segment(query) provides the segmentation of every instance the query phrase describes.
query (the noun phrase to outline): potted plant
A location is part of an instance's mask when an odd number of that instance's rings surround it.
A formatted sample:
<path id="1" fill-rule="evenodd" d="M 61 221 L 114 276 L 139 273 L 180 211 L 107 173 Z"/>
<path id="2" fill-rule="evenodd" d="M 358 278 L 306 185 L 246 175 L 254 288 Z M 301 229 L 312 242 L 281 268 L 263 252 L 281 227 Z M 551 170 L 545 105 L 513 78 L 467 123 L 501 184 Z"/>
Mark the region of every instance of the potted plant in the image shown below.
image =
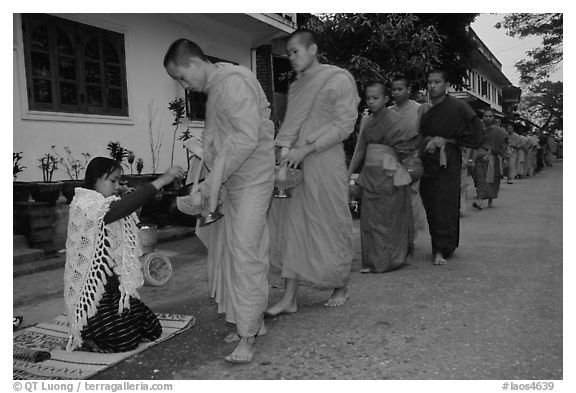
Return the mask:
<path id="1" fill-rule="evenodd" d="M 123 147 L 121 145 L 119 141 L 114 142 L 112 141 L 107 144 L 107 148 L 109 151 L 110 157 L 123 166 L 127 166 L 123 163 L 125 157 L 126 159 L 129 155 L 129 151 Z"/>
<path id="2" fill-rule="evenodd" d="M 27 182 L 16 181 L 18 174 L 22 172 L 27 167 L 19 165 L 22 158 L 22 152 L 13 152 L 13 179 L 14 177 L 13 186 L 13 202 L 26 202 L 29 200 L 32 184 Z"/>
<path id="3" fill-rule="evenodd" d="M 37 202 L 45 202 L 51 205 L 54 205 L 60 195 L 61 187 L 62 182 L 52 182 L 52 178 L 54 171 L 58 169 L 58 161 L 55 156 L 49 153 L 46 153 L 37 160 L 41 163 L 38 167 L 42 170 L 43 178 L 43 182 L 35 182 L 31 190 L 32 198 Z"/>
<path id="4" fill-rule="evenodd" d="M 66 157 L 60 156 L 53 146 L 53 150 L 54 154 L 58 160 L 58 163 L 62 165 L 70 178 L 70 180 L 62 181 L 62 192 L 68 204 L 71 202 L 75 194 L 75 188 L 83 186 L 83 174 L 90 159 L 90 153 L 81 153 L 83 159 L 78 159 L 73 156 L 71 150 L 67 145 L 63 148 L 66 152 Z"/>

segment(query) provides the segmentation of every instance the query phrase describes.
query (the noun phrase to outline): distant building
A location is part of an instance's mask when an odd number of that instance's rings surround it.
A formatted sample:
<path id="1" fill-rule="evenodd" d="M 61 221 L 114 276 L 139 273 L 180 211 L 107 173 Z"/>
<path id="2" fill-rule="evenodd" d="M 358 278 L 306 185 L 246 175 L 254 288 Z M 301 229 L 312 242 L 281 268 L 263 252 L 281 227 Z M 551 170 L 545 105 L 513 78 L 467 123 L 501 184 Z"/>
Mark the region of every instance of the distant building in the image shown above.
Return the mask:
<path id="1" fill-rule="evenodd" d="M 495 113 L 497 117 L 512 116 L 516 106 L 520 100 L 520 89 L 512 85 L 509 79 L 502 73 L 502 65 L 499 61 L 470 27 L 469 32 L 473 41 L 477 43 L 477 50 L 475 56 L 476 65 L 473 69 L 469 70 L 465 82 L 469 87 L 459 92 L 450 92 L 456 97 L 466 101 L 476 110 L 487 109 L 492 109 Z"/>
<path id="2" fill-rule="evenodd" d="M 151 137 L 161 142 L 158 171 L 164 171 L 170 164 L 173 134 L 172 115 L 167 104 L 179 96 L 186 99 L 188 127 L 203 128 L 205 97 L 201 94 L 185 94 L 179 84 L 168 76 L 163 67 L 164 54 L 172 42 L 179 38 L 187 38 L 198 43 L 213 61 L 225 61 L 246 66 L 256 74 L 276 114 L 284 103 L 279 75 L 290 68 L 281 39 L 296 29 L 296 14 L 261 13 L 249 14 L 96 14 L 71 13 L 67 14 L 13 14 L 13 152 L 23 152 L 22 164 L 28 168 L 18 176 L 18 180 L 30 181 L 43 179 L 37 160 L 53 146 L 64 155 L 64 146 L 68 146 L 77 159 L 83 151 L 95 156 L 108 156 L 107 143 L 115 140 L 144 160 L 144 174 L 152 171 Z M 186 153 L 177 139 L 175 150 L 175 163 L 186 167 Z M 56 171 L 53 180 L 62 180 L 67 177 L 64 171 Z"/>

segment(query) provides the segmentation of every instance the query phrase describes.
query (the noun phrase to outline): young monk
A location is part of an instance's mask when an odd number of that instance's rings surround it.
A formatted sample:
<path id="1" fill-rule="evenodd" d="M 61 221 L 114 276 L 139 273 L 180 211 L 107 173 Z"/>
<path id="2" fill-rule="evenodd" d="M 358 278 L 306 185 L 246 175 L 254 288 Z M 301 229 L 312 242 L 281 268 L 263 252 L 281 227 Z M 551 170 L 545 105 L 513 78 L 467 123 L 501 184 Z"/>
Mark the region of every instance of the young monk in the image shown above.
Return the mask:
<path id="1" fill-rule="evenodd" d="M 318 49 L 313 34 L 307 31 L 296 31 L 287 40 L 287 51 L 297 78 L 289 88 L 287 111 L 284 121 L 276 138 L 276 147 L 290 147 L 289 153 L 279 160 L 291 167 L 302 167 L 303 181 L 291 191 L 293 197 L 286 199 L 273 199 L 269 214 L 270 228 L 272 232 L 271 253 L 271 263 L 281 267 L 286 284 L 282 299 L 266 311 L 268 315 L 297 312 L 297 290 L 298 280 L 305 280 L 323 288 L 333 289 L 332 294 L 325 306 L 342 306 L 348 298 L 348 280 L 353 257 L 352 219 L 348 203 L 348 186 L 343 141 L 352 133 L 358 114 L 359 99 L 355 82 L 350 73 L 337 67 L 320 64 L 317 58 Z"/>
<path id="2" fill-rule="evenodd" d="M 508 134 L 508 144 L 507 175 L 507 184 L 513 184 L 513 179 L 517 177 L 518 169 L 519 148 L 521 141 L 519 135 L 515 131 L 515 126 L 513 122 L 509 120 L 505 121 L 506 126 L 506 130 Z"/>
<path id="3" fill-rule="evenodd" d="M 447 94 L 450 82 L 445 71 L 441 70 L 434 70 L 428 74 L 428 90 L 431 102 L 431 106 L 422 116 L 420 124 L 420 132 L 425 138 L 421 155 L 424 168 L 424 174 L 421 180 L 420 190 L 427 217 L 431 237 L 433 261 L 434 265 L 444 265 L 459 245 L 460 213 L 460 188 L 462 157 L 461 146 L 476 148 L 483 142 L 483 126 L 477 115 L 468 104 Z"/>
<path id="4" fill-rule="evenodd" d="M 205 129 L 202 136 L 204 161 L 208 167 L 224 166 L 221 182 L 225 196 L 222 207 L 223 218 L 208 226 L 197 229 L 197 233 L 208 249 L 209 284 L 212 296 L 218 304 L 218 312 L 225 313 L 227 322 L 235 324 L 237 331 L 226 337 L 226 341 L 239 340 L 237 347 L 225 360 L 234 363 L 249 363 L 254 356 L 256 335 L 265 333 L 263 315 L 268 301 L 269 235 L 266 220 L 266 214 L 274 187 L 274 128 L 270 118 L 270 107 L 263 91 L 254 74 L 248 68 L 225 63 L 211 63 L 197 44 L 185 39 L 179 39 L 172 44 L 165 55 L 164 65 L 169 75 L 189 91 L 203 92 L 207 94 Z M 204 201 L 209 199 L 212 184 L 218 177 L 214 170 L 206 179 L 200 189 Z"/>
<path id="5" fill-rule="evenodd" d="M 371 117 L 361 132 L 348 171 L 348 177 L 363 163 L 358 183 L 363 188 L 361 218 L 362 272 L 381 273 L 396 269 L 404 264 L 413 251 L 414 229 L 411 195 L 411 178 L 407 171 L 399 164 L 403 158 L 414 155 L 420 138 L 413 124 L 407 118 L 386 107 L 389 96 L 385 85 L 381 82 L 373 82 L 366 87 L 366 103 L 371 113 Z"/>
<path id="6" fill-rule="evenodd" d="M 474 207 L 480 210 L 487 207 L 492 207 L 493 202 L 498 196 L 500 186 L 501 174 L 499 157 L 507 157 L 508 144 L 508 134 L 501 128 L 494 125 L 494 114 L 492 110 L 484 110 L 482 114 L 482 120 L 485 126 L 485 137 L 481 146 L 474 151 L 475 162 L 474 169 L 474 173 L 477 192 L 477 201 L 473 203 Z"/>
<path id="7" fill-rule="evenodd" d="M 410 98 L 411 90 L 411 85 L 407 78 L 400 76 L 396 76 L 392 81 L 391 93 L 394 103 L 390 108 L 405 117 L 410 123 L 417 133 L 419 120 L 420 104 Z M 418 230 L 426 230 L 426 215 L 421 198 L 419 190 L 420 186 L 419 180 L 411 184 L 411 194 L 412 208 L 414 219 L 414 237 L 416 237 Z"/>

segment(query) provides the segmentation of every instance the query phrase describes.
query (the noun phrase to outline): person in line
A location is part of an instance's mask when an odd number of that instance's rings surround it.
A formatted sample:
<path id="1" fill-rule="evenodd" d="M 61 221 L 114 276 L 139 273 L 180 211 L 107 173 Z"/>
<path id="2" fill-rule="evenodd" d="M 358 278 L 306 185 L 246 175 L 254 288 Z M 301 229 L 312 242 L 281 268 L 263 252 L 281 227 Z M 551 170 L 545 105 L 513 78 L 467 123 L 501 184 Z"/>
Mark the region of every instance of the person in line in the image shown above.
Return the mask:
<path id="1" fill-rule="evenodd" d="M 547 152 L 545 157 L 546 163 L 547 166 L 552 167 L 556 159 L 557 155 L 557 145 L 556 141 L 553 136 L 549 133 L 547 140 Z"/>
<path id="2" fill-rule="evenodd" d="M 515 179 L 517 175 L 518 171 L 518 166 L 519 148 L 521 140 L 516 132 L 516 128 L 514 123 L 510 119 L 505 121 L 506 126 L 506 130 L 508 134 L 508 150 L 507 169 L 507 184 L 513 184 L 513 179 Z"/>
<path id="3" fill-rule="evenodd" d="M 538 143 L 536 137 L 534 136 L 532 131 L 529 131 L 527 135 L 528 141 L 526 158 L 525 162 L 526 168 L 526 177 L 535 176 L 536 158 L 536 152 Z"/>
<path id="4" fill-rule="evenodd" d="M 537 159 L 536 172 L 539 172 L 543 170 L 545 166 L 545 157 L 547 152 L 548 146 L 548 142 L 547 133 L 542 131 L 539 131 L 538 136 L 539 148 L 537 151 Z"/>
<path id="5" fill-rule="evenodd" d="M 188 91 L 203 92 L 207 94 L 205 129 L 202 136 L 202 146 L 204 162 L 212 170 L 200 187 L 201 197 L 205 206 L 220 188 L 223 218 L 203 228 L 197 228 L 197 233 L 208 249 L 208 271 L 210 294 L 218 304 L 218 313 L 225 313 L 226 321 L 236 325 L 236 332 L 230 333 L 224 340 L 228 342 L 238 341 L 237 346 L 231 354 L 225 357 L 227 362 L 243 364 L 250 362 L 255 354 L 255 336 L 265 334 L 263 315 L 268 302 L 269 238 L 266 216 L 274 185 L 274 127 L 270 117 L 270 106 L 255 75 L 247 68 L 226 63 L 211 63 L 197 44 L 186 39 L 179 39 L 170 46 L 164 58 L 164 66 L 168 74 Z"/>
<path id="6" fill-rule="evenodd" d="M 517 174 L 516 178 L 521 179 L 526 177 L 527 170 L 526 163 L 528 151 L 530 146 L 528 137 L 522 133 L 519 133 L 518 136 L 519 141 L 518 146 L 518 157 Z"/>
<path id="7" fill-rule="evenodd" d="M 158 191 L 178 177 L 183 177 L 184 171 L 179 167 L 171 167 L 163 175 L 120 199 L 117 195 L 121 189 L 119 182 L 122 172 L 120 164 L 110 158 L 96 157 L 87 166 L 83 187 L 76 188 L 70 207 L 66 246 L 66 260 L 64 278 L 64 295 L 66 311 L 71 333 L 66 350 L 71 351 L 76 349 L 88 351 L 110 353 L 134 350 L 142 341 L 153 341 L 161 336 L 162 328 L 154 313 L 139 299 L 138 290 L 143 284 L 143 276 L 140 258 L 142 251 L 138 236 L 138 219 L 134 211 L 152 200 Z"/>
<path id="8" fill-rule="evenodd" d="M 462 151 L 462 161 L 461 176 L 460 199 L 460 217 L 464 216 L 467 210 L 468 191 L 469 183 L 469 170 L 472 169 L 473 171 L 473 160 L 472 155 L 474 150 L 469 148 L 463 148 Z"/>
<path id="9" fill-rule="evenodd" d="M 406 77 L 397 75 L 392 80 L 392 84 L 391 93 L 394 103 L 390 108 L 408 119 L 414 129 L 417 133 L 420 110 L 420 104 L 410 98 L 411 90 L 411 85 Z M 419 191 L 421 181 L 417 180 L 411 184 L 412 194 L 411 192 L 412 209 L 414 220 L 414 235 L 415 239 L 419 230 L 426 230 L 426 215 Z"/>
<path id="10" fill-rule="evenodd" d="M 352 231 L 353 225 L 348 200 L 347 172 L 343 142 L 353 131 L 358 115 L 359 98 L 355 81 L 349 72 L 335 66 L 320 64 L 317 57 L 318 48 L 313 33 L 297 29 L 287 40 L 287 52 L 297 79 L 289 86 L 287 111 L 275 143 L 278 149 L 291 150 L 279 159 L 280 164 L 295 168 L 301 166 L 303 181 L 291 191 L 292 198 L 272 200 L 268 217 L 272 233 L 271 250 L 271 263 L 281 268 L 286 287 L 281 300 L 266 311 L 268 315 L 273 316 L 283 313 L 293 313 L 297 311 L 297 298 L 298 280 L 308 281 L 320 288 L 332 289 L 332 294 L 324 306 L 342 306 L 348 298 L 348 284 L 354 252 Z"/>
<path id="11" fill-rule="evenodd" d="M 474 172 L 477 195 L 477 201 L 473 203 L 473 207 L 481 210 L 487 207 L 492 207 L 493 202 L 498 196 L 501 178 L 500 163 L 499 157 L 506 157 L 507 151 L 508 133 L 501 128 L 494 125 L 494 114 L 492 110 L 484 110 L 482 118 L 485 127 L 484 132 L 485 134 L 484 141 L 480 147 L 474 150 Z"/>
<path id="12" fill-rule="evenodd" d="M 420 185 L 420 192 L 425 209 L 431 238 L 433 261 L 434 265 L 444 265 L 459 245 L 460 217 L 460 189 L 462 158 L 460 146 L 475 148 L 479 147 L 483 140 L 483 127 L 479 118 L 468 104 L 448 94 L 450 83 L 447 73 L 443 70 L 434 70 L 428 74 L 428 91 L 430 99 L 430 108 L 421 116 L 420 127 L 420 133 L 425 138 L 420 156 L 424 167 L 424 173 Z"/>
<path id="13" fill-rule="evenodd" d="M 413 121 L 386 107 L 389 95 L 386 85 L 382 82 L 371 82 L 366 89 L 366 103 L 372 115 L 360 134 L 348 171 L 349 177 L 364 163 L 357 182 L 363 190 L 361 203 L 362 207 L 360 222 L 362 257 L 362 273 L 381 273 L 393 270 L 402 266 L 413 252 L 414 226 L 412 210 L 412 181 L 408 172 L 400 163 L 405 158 L 416 154 L 420 138 Z"/>

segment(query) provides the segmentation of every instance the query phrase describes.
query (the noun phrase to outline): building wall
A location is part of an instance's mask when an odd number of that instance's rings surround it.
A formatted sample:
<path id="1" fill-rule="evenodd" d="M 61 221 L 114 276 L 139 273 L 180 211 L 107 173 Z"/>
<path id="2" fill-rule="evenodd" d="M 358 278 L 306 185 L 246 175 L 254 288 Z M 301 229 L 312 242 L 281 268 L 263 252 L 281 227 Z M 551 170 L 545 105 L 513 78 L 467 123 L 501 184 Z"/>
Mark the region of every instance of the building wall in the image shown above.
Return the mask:
<path id="1" fill-rule="evenodd" d="M 163 57 L 169 45 L 178 38 L 188 38 L 198 43 L 208 55 L 232 61 L 251 68 L 251 34 L 201 15 L 191 14 L 178 15 L 168 14 L 67 14 L 58 16 L 99 27 L 124 33 L 125 43 L 129 118 L 114 119 L 83 115 L 35 115 L 27 110 L 21 20 L 19 14 L 14 14 L 13 21 L 14 36 L 13 57 L 13 151 L 22 151 L 24 156 L 21 164 L 27 167 L 19 176 L 17 180 L 28 181 L 42 180 L 42 174 L 37 159 L 55 145 L 58 152 L 64 154 L 63 146 L 69 146 L 76 158 L 81 158 L 80 153 L 87 152 L 94 156 L 108 156 L 106 146 L 109 141 L 119 141 L 123 147 L 133 151 L 137 157 L 142 157 L 145 163 L 143 173 L 152 172 L 149 134 L 148 129 L 149 106 L 156 114 L 153 121 L 154 139 L 161 135 L 162 146 L 160 151 L 158 172 L 164 171 L 170 164 L 173 133 L 172 114 L 168 109 L 168 102 L 177 97 L 185 97 L 181 86 L 167 75 L 163 67 Z M 175 149 L 175 163 L 186 168 L 186 153 L 177 139 Z M 62 180 L 67 178 L 65 171 L 56 171 L 53 180 Z"/>

